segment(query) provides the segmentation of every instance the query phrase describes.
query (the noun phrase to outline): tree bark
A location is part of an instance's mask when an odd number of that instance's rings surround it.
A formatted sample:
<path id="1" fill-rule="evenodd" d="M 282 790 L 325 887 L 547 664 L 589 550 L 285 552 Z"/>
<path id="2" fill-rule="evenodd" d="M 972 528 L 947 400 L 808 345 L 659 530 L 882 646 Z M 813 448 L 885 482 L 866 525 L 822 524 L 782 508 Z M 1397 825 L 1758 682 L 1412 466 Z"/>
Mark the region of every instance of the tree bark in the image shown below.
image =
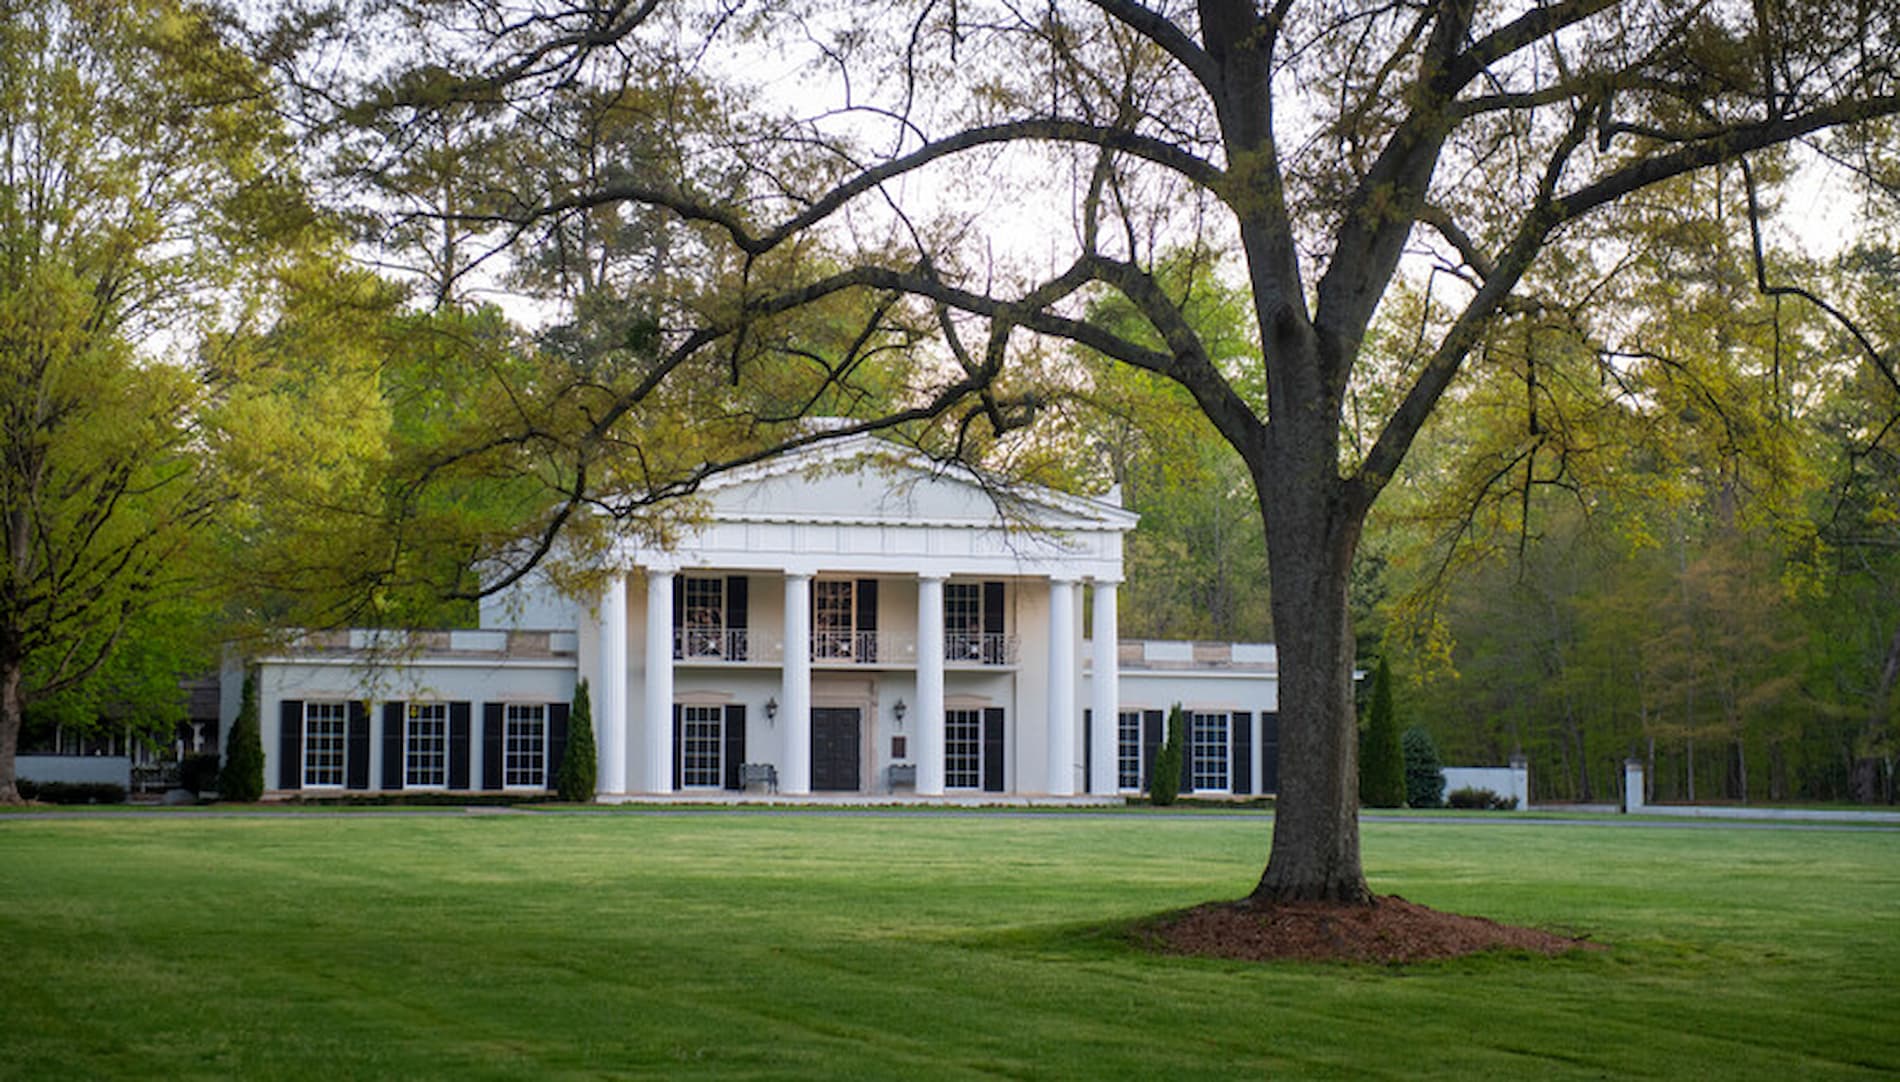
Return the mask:
<path id="1" fill-rule="evenodd" d="M 22 681 L 22 665 L 18 659 L 0 660 L 0 804 L 17 804 L 22 802 L 17 785 L 17 751 L 23 716 L 21 691 Z"/>
<path id="2" fill-rule="evenodd" d="M 1342 508 L 1332 467 L 1310 460 L 1307 472 L 1263 461 L 1253 468 L 1269 547 L 1270 594 L 1278 649 L 1280 737 L 1281 772 L 1268 864 L 1251 897 L 1255 902 L 1320 901 L 1366 904 L 1373 898 L 1362 871 L 1358 824 L 1358 747 L 1353 690 L 1354 651 L 1348 604 L 1349 574 L 1362 520 Z"/>

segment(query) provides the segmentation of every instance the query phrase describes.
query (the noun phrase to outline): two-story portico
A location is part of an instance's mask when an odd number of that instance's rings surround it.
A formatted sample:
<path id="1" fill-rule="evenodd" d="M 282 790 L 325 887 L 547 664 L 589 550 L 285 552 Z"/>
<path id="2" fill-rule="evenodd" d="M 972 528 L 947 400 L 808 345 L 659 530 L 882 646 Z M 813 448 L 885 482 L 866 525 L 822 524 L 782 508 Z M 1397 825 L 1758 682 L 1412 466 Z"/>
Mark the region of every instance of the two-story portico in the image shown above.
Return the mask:
<path id="1" fill-rule="evenodd" d="M 1115 793 L 1115 680 L 1092 680 L 1104 702 L 1082 702 L 1085 622 L 1108 648 L 1091 659 L 1094 671 L 1113 675 L 1122 536 L 1136 516 L 1109 503 L 1039 490 L 994 493 L 966 471 L 936 467 L 859 438 L 787 457 L 708 485 L 704 520 L 672 549 L 629 546 L 615 554 L 620 573 L 582 622 L 580 668 L 593 682 L 605 797 L 734 787 L 746 763 L 772 766 L 780 793 L 885 792 L 896 786 L 927 795 L 963 790 L 1073 796 L 1088 776 L 1102 793 Z M 1101 750 L 1103 762 L 1083 767 L 1077 757 L 1084 744 Z M 1104 728 L 1084 736 L 1080 719 L 1088 706 Z"/>

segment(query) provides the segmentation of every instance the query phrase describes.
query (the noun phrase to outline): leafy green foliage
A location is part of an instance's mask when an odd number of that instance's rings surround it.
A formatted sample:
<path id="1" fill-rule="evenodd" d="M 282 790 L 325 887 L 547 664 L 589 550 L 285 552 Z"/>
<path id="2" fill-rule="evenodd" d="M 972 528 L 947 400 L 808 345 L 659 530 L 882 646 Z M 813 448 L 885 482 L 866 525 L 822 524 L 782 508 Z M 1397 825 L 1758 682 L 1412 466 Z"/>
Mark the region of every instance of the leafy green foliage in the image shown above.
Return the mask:
<path id="1" fill-rule="evenodd" d="M 1445 784 L 1441 763 L 1435 743 L 1427 730 L 1417 725 L 1405 730 L 1402 737 L 1402 747 L 1406 804 L 1413 808 L 1435 808 L 1443 805 Z"/>
<path id="2" fill-rule="evenodd" d="M 224 765 L 218 780 L 220 800 L 235 802 L 255 802 L 263 795 L 265 759 L 261 736 L 256 670 L 248 666 L 245 671 L 240 709 L 226 738 Z"/>
<path id="3" fill-rule="evenodd" d="M 570 714 L 568 742 L 559 769 L 556 789 L 561 800 L 576 803 L 590 802 L 594 798 L 597 784 L 597 750 L 587 681 L 583 678 L 577 684 Z"/>
<path id="4" fill-rule="evenodd" d="M 17 782 L 22 799 L 62 805 L 124 804 L 128 793 L 124 785 L 101 782 L 39 782 L 23 779 Z"/>
<path id="5" fill-rule="evenodd" d="M 1157 806 L 1168 806 L 1174 804 L 1180 792 L 1180 780 L 1184 762 L 1186 718 L 1181 704 L 1177 703 L 1171 707 L 1166 720 L 1166 732 L 1153 760 L 1149 782 L 1150 801 Z"/>
<path id="6" fill-rule="evenodd" d="M 184 638 L 159 628 L 158 611 L 217 582 L 206 539 L 230 492 L 207 456 L 201 423 L 215 375 L 206 359 L 267 294 L 279 259 L 303 245 L 311 216 L 281 158 L 288 152 L 261 70 L 226 38 L 231 26 L 215 10 L 177 0 L 131 0 L 122 4 L 31 0 L 10 6 L 0 38 L 0 125 L 8 134 L 0 163 L 0 471 L 0 514 L 9 524 L 0 546 L 0 724 L 0 803 L 13 796 L 13 758 L 25 711 L 40 703 L 62 723 L 88 711 L 143 714 L 152 726 L 166 721 L 152 688 L 157 651 L 141 646 L 145 658 L 120 657 L 141 631 L 156 631 L 152 647 Z"/>
<path id="7" fill-rule="evenodd" d="M 1266 641 L 1272 634 L 1264 535 L 1246 466 L 1178 383 L 1078 350 L 1089 384 L 1077 396 L 1081 408 L 1067 437 L 1077 461 L 1095 462 L 1120 487 L 1124 504 L 1142 516 L 1142 525 L 1126 542 L 1123 632 L 1132 637 Z M 1224 369 L 1244 385 L 1251 379 L 1247 358 L 1258 353 L 1258 338 L 1244 294 L 1219 278 L 1221 261 L 1214 253 L 1180 250 L 1163 255 L 1154 270 Z M 1110 295 L 1091 305 L 1090 323 L 1130 339 L 1159 347 L 1161 336 L 1126 298 Z M 1264 388 L 1250 387 L 1248 394 L 1263 400 Z"/>
<path id="8" fill-rule="evenodd" d="M 1381 658 L 1374 673 L 1366 727 L 1362 732 L 1359 757 L 1360 777 L 1360 802 L 1367 807 L 1396 808 L 1405 804 L 1407 793 L 1406 761 L 1401 746 L 1400 732 L 1393 705 L 1392 680 L 1387 660 Z"/>
<path id="9" fill-rule="evenodd" d="M 1489 788 L 1462 787 L 1451 791 L 1445 795 L 1445 803 L 1448 808 L 1459 810 L 1498 810 L 1503 811 L 1514 810 L 1517 805 L 1517 797 L 1504 797 Z"/>

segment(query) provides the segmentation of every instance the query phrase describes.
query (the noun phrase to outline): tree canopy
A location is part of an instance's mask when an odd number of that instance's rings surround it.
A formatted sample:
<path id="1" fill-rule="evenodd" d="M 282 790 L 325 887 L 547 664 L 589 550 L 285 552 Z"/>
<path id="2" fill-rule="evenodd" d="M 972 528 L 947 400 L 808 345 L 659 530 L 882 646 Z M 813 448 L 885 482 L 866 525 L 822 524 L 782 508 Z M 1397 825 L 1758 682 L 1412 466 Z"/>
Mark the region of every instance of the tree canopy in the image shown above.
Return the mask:
<path id="1" fill-rule="evenodd" d="M 214 10 L 173 0 L 108 3 L 32 0 L 11 6 L 0 34 L 0 113 L 7 135 L 0 152 L 0 513 L 5 523 L 0 575 L 0 802 L 15 799 L 14 760 L 24 709 L 63 696 L 68 705 L 96 675 L 116 669 L 120 694 L 137 687 L 135 656 L 169 640 L 152 633 L 127 652 L 128 635 L 152 631 L 161 606 L 178 606 L 202 557 L 200 531 L 226 491 L 201 455 L 204 357 L 293 235 L 308 219 L 307 207 L 279 171 L 288 150 L 270 109 L 266 81 Z"/>
<path id="2" fill-rule="evenodd" d="M 1508 330 L 1560 311 L 1597 356 L 1615 356 L 1633 328 L 1617 305 L 1576 305 L 1575 282 L 1626 260 L 1624 234 L 1670 184 L 1699 175 L 1773 172 L 1797 142 L 1875 174 L 1885 167 L 1900 87 L 1883 43 L 1900 36 L 1900 5 L 1569 0 L 1525 6 L 1447 0 L 1374 6 L 1233 0 L 1151 6 L 1122 0 L 1033 8 L 969 3 L 843 12 L 826 5 L 568 4 L 379 0 L 346 18 L 327 8 L 276 34 L 319 53 L 358 34 L 401 43 L 365 82 L 308 100 L 350 100 L 370 139 L 340 134 L 375 176 L 416 170 L 433 131 L 476 141 L 486 127 L 551 115 L 565 104 L 636 95 L 651 107 L 640 145 L 616 144 L 604 169 L 520 171 L 421 215 L 492 252 L 603 215 L 668 223 L 677 275 L 657 291 L 645 362 L 590 383 L 562 500 L 626 516 L 726 465 L 811 436 L 782 425 L 847 385 L 865 358 L 900 344 L 910 357 L 880 399 L 860 399 L 866 422 L 952 449 L 1026 425 L 1046 403 L 1052 342 L 1068 342 L 1177 385 L 1243 462 L 1261 510 L 1281 664 L 1282 794 L 1259 899 L 1366 899 L 1357 841 L 1350 580 L 1367 515 L 1460 378 L 1507 358 Z M 1260 348 L 1238 368 L 1219 357 L 1164 274 L 1164 255 L 1195 239 L 1236 252 Z M 659 400 L 689 403 L 718 442 L 653 443 L 633 433 Z M 1088 316 L 1110 294 L 1146 324 L 1138 333 Z M 1374 319 L 1411 303 L 1408 339 L 1388 338 Z M 837 328 L 838 353 L 800 345 L 816 326 Z M 1860 360 L 1885 385 L 1896 385 L 1891 360 L 1869 350 Z M 567 129 L 543 124 L 554 146 L 576 147 Z"/>

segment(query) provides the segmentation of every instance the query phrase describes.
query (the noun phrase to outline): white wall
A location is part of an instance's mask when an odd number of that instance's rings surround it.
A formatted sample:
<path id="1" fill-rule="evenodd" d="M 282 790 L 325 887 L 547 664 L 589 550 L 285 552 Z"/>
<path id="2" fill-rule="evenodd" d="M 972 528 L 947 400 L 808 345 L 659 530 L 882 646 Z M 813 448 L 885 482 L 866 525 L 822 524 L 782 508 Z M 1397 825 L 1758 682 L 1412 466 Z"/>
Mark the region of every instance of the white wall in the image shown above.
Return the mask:
<path id="1" fill-rule="evenodd" d="M 1442 767 L 1446 794 L 1459 789 L 1488 789 L 1506 798 L 1516 798 L 1518 810 L 1529 806 L 1529 773 L 1527 765 L 1500 767 Z"/>
<path id="2" fill-rule="evenodd" d="M 577 674 L 573 657 L 502 661 L 462 661 L 433 659 L 365 666 L 342 655 L 332 661 L 267 661 L 259 665 L 260 724 L 265 754 L 265 788 L 275 790 L 280 778 L 280 704 L 285 700 L 346 700 L 370 702 L 371 733 L 368 770 L 371 790 L 379 788 L 382 775 L 381 702 L 410 700 L 465 701 L 475 705 L 478 725 L 480 704 L 492 702 L 567 702 L 572 700 Z M 482 749 L 479 739 L 472 741 L 471 783 L 480 782 Z"/>
<path id="3" fill-rule="evenodd" d="M 44 783 L 112 784 L 129 788 L 131 765 L 130 756 L 78 756 L 21 754 L 15 761 L 16 776 L 21 779 Z"/>

